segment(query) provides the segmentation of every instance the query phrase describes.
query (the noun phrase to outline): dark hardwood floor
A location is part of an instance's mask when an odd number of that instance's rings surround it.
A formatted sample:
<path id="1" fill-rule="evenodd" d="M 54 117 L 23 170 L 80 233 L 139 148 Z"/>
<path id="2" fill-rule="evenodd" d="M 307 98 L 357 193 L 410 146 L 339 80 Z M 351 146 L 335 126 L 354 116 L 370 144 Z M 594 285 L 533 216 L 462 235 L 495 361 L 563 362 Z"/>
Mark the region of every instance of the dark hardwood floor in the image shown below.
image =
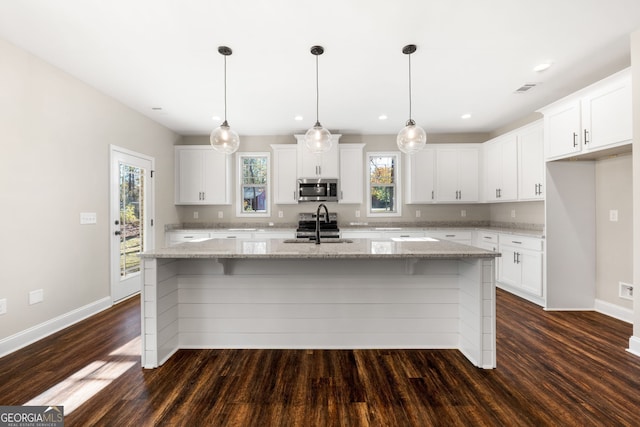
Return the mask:
<path id="1" fill-rule="evenodd" d="M 456 350 L 181 350 L 159 369 L 142 371 L 139 361 L 140 310 L 137 296 L 74 326 L 0 359 L 0 405 L 57 404 L 67 398 L 65 425 L 70 426 L 373 426 L 640 426 L 640 359 L 625 351 L 633 328 L 629 324 L 592 312 L 545 312 L 539 307 L 499 290 L 497 305 L 498 369 L 485 371 L 474 367 Z"/>

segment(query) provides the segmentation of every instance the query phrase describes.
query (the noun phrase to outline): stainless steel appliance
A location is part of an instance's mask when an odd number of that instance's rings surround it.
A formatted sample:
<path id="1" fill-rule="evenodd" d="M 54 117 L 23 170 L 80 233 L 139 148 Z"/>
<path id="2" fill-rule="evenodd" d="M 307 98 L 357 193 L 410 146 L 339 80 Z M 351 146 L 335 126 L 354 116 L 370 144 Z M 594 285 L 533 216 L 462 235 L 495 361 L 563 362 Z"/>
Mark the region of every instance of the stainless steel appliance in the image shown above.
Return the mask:
<path id="1" fill-rule="evenodd" d="M 300 178 L 297 182 L 298 201 L 301 202 L 338 201 L 339 190 L 338 179 L 320 178 Z"/>
<path id="2" fill-rule="evenodd" d="M 298 227 L 296 231 L 296 238 L 307 238 L 315 240 L 316 220 L 316 213 L 299 213 Z M 340 238 L 340 231 L 337 222 L 337 213 L 329 213 L 329 223 L 325 222 L 325 214 L 321 212 L 319 221 L 320 231 L 320 239 L 330 238 Z"/>

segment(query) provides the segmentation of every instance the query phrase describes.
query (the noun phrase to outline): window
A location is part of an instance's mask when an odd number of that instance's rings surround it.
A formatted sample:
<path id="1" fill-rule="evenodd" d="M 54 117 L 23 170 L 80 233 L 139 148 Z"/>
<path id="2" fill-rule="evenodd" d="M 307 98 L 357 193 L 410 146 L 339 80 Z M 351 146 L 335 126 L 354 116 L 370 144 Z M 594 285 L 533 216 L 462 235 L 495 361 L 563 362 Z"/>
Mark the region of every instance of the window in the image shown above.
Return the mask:
<path id="1" fill-rule="evenodd" d="M 237 155 L 238 161 L 238 198 L 239 202 L 237 206 L 238 210 L 238 216 L 269 216 L 270 206 L 269 188 L 270 174 L 269 168 L 270 160 L 269 153 L 240 153 Z"/>
<path id="2" fill-rule="evenodd" d="M 367 156 L 369 168 L 368 203 L 368 216 L 401 216 L 400 185 L 400 155 L 396 152 L 379 152 L 377 153 L 368 153 Z"/>

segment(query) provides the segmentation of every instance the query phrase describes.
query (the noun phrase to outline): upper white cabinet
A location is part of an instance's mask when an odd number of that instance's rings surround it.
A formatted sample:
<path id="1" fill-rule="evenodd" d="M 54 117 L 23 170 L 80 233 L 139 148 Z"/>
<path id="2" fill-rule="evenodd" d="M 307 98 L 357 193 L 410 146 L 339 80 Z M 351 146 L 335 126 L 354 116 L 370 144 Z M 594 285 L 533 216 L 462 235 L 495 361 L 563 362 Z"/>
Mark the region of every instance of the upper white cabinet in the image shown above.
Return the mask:
<path id="1" fill-rule="evenodd" d="M 222 205 L 231 204 L 231 156 L 216 151 L 210 146 L 175 146 L 175 204 L 194 205 Z"/>
<path id="2" fill-rule="evenodd" d="M 485 154 L 485 169 L 486 173 L 485 198 L 488 201 L 513 201 L 517 199 L 518 181 L 518 153 L 517 149 L 518 145 L 518 138 L 516 133 L 511 133 L 492 140 L 484 144 Z"/>
<path id="3" fill-rule="evenodd" d="M 273 169 L 275 172 L 273 175 L 273 190 L 274 204 L 298 204 L 296 195 L 297 191 L 297 164 L 298 148 L 296 144 L 272 144 L 273 158 Z"/>
<path id="4" fill-rule="evenodd" d="M 518 200 L 539 200 L 544 199 L 545 190 L 544 185 L 545 166 L 544 155 L 544 142 L 543 121 L 538 121 L 531 125 L 523 127 L 519 130 L 517 135 L 518 143 Z"/>
<path id="5" fill-rule="evenodd" d="M 405 204 L 419 204 L 432 203 L 436 201 L 435 192 L 435 166 L 436 150 L 433 148 L 425 148 L 411 155 L 405 155 L 406 174 L 405 187 Z"/>
<path id="6" fill-rule="evenodd" d="M 328 152 L 320 154 L 315 154 L 309 151 L 305 145 L 304 140 L 304 135 L 295 135 L 297 142 L 298 149 L 297 168 L 299 178 L 339 178 L 339 139 L 341 135 L 337 134 L 332 134 L 332 147 Z"/>
<path id="7" fill-rule="evenodd" d="M 546 107 L 540 110 L 544 115 L 545 155 L 548 160 L 565 158 L 631 143 L 632 135 L 632 119 L 631 78 L 630 69 L 626 69 Z"/>
<path id="8" fill-rule="evenodd" d="M 466 148 L 460 148 L 461 144 L 456 144 L 457 148 L 438 148 L 436 152 L 436 193 L 437 201 L 442 202 L 474 202 L 478 201 L 479 191 L 479 147 L 470 147 L 465 144 Z"/>
<path id="9" fill-rule="evenodd" d="M 359 143 L 353 144 L 339 144 L 339 162 L 340 180 L 339 178 L 340 192 L 339 203 L 344 204 L 359 204 L 363 203 L 364 180 L 363 167 L 364 166 L 363 151 L 365 144 Z"/>

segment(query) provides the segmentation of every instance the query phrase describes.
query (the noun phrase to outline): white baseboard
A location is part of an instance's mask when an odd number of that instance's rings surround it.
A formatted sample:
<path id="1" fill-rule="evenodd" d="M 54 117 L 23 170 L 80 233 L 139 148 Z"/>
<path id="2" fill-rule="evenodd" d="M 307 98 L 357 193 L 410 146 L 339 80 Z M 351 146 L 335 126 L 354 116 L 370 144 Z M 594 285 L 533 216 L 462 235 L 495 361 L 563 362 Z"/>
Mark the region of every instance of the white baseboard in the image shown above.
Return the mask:
<path id="1" fill-rule="evenodd" d="M 633 324 L 633 310 L 622 307 L 602 300 L 596 299 L 595 302 L 595 311 L 626 322 Z"/>
<path id="2" fill-rule="evenodd" d="M 636 356 L 640 357 L 640 337 L 632 336 L 631 335 L 629 342 L 629 347 L 627 351 Z"/>
<path id="3" fill-rule="evenodd" d="M 32 327 L 8 337 L 0 340 L 0 358 L 39 340 L 76 323 L 102 311 L 112 306 L 112 302 L 111 297 L 106 297 L 89 304 Z"/>

